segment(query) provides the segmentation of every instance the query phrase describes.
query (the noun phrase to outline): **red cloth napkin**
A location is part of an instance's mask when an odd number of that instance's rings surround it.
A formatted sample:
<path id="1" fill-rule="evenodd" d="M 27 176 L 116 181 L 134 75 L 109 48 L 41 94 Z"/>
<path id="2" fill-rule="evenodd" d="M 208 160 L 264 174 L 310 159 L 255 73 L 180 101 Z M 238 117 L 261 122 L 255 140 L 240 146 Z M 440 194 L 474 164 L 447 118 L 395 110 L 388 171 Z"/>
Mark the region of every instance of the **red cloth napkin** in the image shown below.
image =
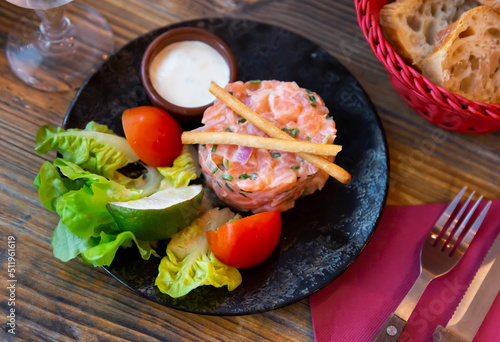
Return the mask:
<path id="1" fill-rule="evenodd" d="M 448 204 L 433 204 L 419 206 L 397 207 L 386 207 L 380 223 L 369 244 L 352 266 L 330 285 L 310 297 L 313 327 L 316 341 L 355 342 L 372 341 L 382 325 L 399 304 L 413 284 L 419 274 L 419 256 L 422 244 L 426 238 L 430 228 Z M 446 326 L 488 250 L 500 229 L 500 200 L 495 200 L 468 251 L 456 267 L 447 274 L 434 280 L 430 283 L 410 318 L 400 341 L 432 341 L 432 335 L 438 324 Z M 500 341 L 500 297 L 498 295 L 474 340 L 491 342 Z"/>

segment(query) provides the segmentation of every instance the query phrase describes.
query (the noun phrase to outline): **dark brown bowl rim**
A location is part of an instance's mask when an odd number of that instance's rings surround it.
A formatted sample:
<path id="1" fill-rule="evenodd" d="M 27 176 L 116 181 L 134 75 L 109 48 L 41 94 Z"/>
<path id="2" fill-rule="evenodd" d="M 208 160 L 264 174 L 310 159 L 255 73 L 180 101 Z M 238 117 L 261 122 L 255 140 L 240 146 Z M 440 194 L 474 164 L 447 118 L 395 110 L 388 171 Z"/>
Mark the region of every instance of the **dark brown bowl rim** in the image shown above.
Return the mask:
<path id="1" fill-rule="evenodd" d="M 237 65 L 236 60 L 231 50 L 225 42 L 218 36 L 208 31 L 202 29 L 190 27 L 183 27 L 169 30 L 160 35 L 151 42 L 146 49 L 141 62 L 141 67 L 140 74 L 143 85 L 149 98 L 153 105 L 163 109 L 181 121 L 196 121 L 200 120 L 205 110 L 213 104 L 213 102 L 203 106 L 197 107 L 184 107 L 173 104 L 160 96 L 153 86 L 149 76 L 149 69 L 152 60 L 156 54 L 170 44 L 182 41 L 200 41 L 205 43 L 212 47 L 220 53 L 228 65 L 230 73 L 229 82 L 235 82 L 237 79 Z"/>

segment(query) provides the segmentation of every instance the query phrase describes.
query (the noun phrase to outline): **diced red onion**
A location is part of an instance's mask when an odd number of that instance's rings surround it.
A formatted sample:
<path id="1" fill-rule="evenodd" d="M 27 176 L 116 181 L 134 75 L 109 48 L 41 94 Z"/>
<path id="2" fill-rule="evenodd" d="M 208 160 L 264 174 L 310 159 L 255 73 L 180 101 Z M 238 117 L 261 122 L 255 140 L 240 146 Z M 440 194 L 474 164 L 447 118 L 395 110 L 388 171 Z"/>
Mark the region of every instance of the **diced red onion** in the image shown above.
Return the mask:
<path id="1" fill-rule="evenodd" d="M 212 159 L 211 157 L 211 153 L 208 153 L 207 157 L 205 161 L 205 166 L 207 167 L 208 171 L 208 172 L 213 174 L 215 173 L 214 170 L 217 171 L 219 170 L 218 167 Z"/>
<path id="2" fill-rule="evenodd" d="M 242 164 L 246 164 L 248 161 L 253 151 L 253 148 L 245 146 L 238 146 L 238 149 L 236 153 L 235 159 Z"/>

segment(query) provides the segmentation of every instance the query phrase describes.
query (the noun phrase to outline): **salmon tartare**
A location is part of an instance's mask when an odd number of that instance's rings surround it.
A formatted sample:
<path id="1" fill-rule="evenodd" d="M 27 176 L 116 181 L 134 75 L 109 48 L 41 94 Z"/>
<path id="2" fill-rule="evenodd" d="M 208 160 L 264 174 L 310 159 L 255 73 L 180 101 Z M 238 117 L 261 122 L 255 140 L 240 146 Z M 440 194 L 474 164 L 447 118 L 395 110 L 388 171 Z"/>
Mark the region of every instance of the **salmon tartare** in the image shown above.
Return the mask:
<path id="1" fill-rule="evenodd" d="M 206 144 L 199 146 L 199 161 L 208 184 L 222 201 L 241 211 L 251 211 L 255 213 L 274 210 L 286 211 L 294 206 L 294 202 L 302 196 L 311 194 L 317 190 L 321 190 L 328 178 L 328 174 L 303 159 L 294 153 L 253 148 L 243 146 Z M 225 89 L 240 101 L 277 127 L 288 133 L 297 140 L 325 144 L 332 144 L 336 135 L 335 123 L 323 101 L 319 95 L 306 89 L 300 87 L 294 82 L 273 81 L 265 81 L 237 82 L 226 85 Z M 214 104 L 205 111 L 202 121 L 204 126 L 195 130 L 202 132 L 230 132 L 267 137 L 264 132 L 237 114 L 219 100 L 215 100 Z"/>

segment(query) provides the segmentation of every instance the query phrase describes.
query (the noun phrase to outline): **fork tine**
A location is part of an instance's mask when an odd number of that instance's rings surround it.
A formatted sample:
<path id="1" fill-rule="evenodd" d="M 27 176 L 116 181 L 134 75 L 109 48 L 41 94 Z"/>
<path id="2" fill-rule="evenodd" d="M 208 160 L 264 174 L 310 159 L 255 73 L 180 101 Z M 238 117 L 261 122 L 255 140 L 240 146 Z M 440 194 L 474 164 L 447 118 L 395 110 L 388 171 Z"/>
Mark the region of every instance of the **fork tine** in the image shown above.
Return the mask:
<path id="1" fill-rule="evenodd" d="M 439 237 L 445 233 L 443 229 L 460 201 L 468 186 L 465 186 L 456 196 L 441 215 L 434 225 L 431 233 L 428 237 L 435 239 L 434 244 L 439 243 Z"/>
<path id="2" fill-rule="evenodd" d="M 464 253 L 470 244 L 482 223 L 484 218 L 486 215 L 492 203 L 490 200 L 483 209 L 482 211 L 465 236 L 460 243 L 457 249 L 459 252 Z"/>
<path id="3" fill-rule="evenodd" d="M 457 224 L 460 220 L 465 211 L 469 204 L 475 193 L 475 191 L 474 190 L 466 201 L 462 206 L 459 212 L 453 219 L 451 223 L 444 233 L 443 235 L 436 244 L 435 246 L 440 249 L 443 249 L 448 243 L 449 245 L 449 240 L 454 237 L 453 236 L 454 230 Z M 456 236 L 458 231 L 454 234 Z"/>
<path id="4" fill-rule="evenodd" d="M 457 241 L 460 237 L 461 236 L 463 231 L 467 225 L 472 216 L 476 210 L 480 203 L 483 198 L 483 196 L 479 196 L 481 197 L 476 201 L 474 205 L 467 214 L 467 215 L 458 228 L 453 236 L 450 237 L 450 242 L 449 240 L 448 244 L 450 247 L 450 249 L 454 249 L 455 246 Z"/>

